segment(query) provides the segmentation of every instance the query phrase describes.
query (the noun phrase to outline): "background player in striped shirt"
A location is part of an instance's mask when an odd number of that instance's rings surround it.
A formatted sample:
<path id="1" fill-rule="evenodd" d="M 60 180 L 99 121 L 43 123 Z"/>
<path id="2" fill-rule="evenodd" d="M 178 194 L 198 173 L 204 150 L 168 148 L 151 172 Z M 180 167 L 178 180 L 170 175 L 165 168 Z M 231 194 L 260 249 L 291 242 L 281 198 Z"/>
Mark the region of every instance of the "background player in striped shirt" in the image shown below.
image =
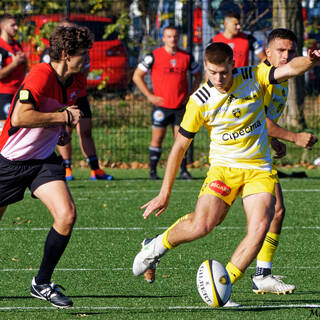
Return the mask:
<path id="1" fill-rule="evenodd" d="M 192 55 L 182 50 L 178 47 L 179 35 L 178 31 L 174 26 L 169 26 L 164 29 L 162 38 L 164 45 L 145 57 L 136 69 L 133 76 L 133 80 L 139 89 L 153 105 L 152 120 L 152 137 L 149 148 L 150 170 L 150 179 L 159 179 L 157 175 L 156 168 L 161 156 L 162 151 L 161 146 L 166 134 L 167 126 L 171 124 L 175 138 L 181 121 L 185 111 L 185 107 L 189 94 L 187 75 L 189 70 L 194 77 L 192 93 L 198 87 L 201 81 L 201 72 L 200 67 L 194 59 Z M 180 175 L 180 179 L 192 179 L 192 178 L 186 167 L 187 161 L 187 156 L 185 155 L 181 164 Z M 143 78 L 150 69 L 153 87 L 153 92 L 149 90 Z"/>
<path id="2" fill-rule="evenodd" d="M 143 218 L 145 219 L 155 211 L 157 217 L 166 210 L 177 171 L 184 154 L 194 136 L 201 126 L 205 126 L 208 130 L 211 142 L 209 156 L 211 166 L 203 185 L 194 212 L 182 217 L 163 233 L 154 238 L 143 240 L 143 248 L 136 256 L 133 263 L 133 273 L 137 276 L 142 274 L 151 267 L 155 268 L 161 257 L 169 250 L 183 243 L 190 242 L 206 235 L 222 222 L 236 197 L 241 193 L 247 224 L 247 233 L 234 252 L 226 268 L 233 284 L 242 277 L 245 271 L 260 250 L 274 214 L 275 196 L 274 188 L 276 181 L 272 168 L 264 108 L 264 94 L 268 86 L 273 83 L 280 83 L 291 77 L 299 75 L 313 67 L 320 59 L 320 50 L 309 51 L 308 57 L 299 57 L 278 68 L 270 66 L 267 71 L 261 65 L 234 69 L 233 54 L 232 49 L 224 43 L 213 43 L 205 49 L 205 66 L 209 81 L 190 97 L 184 117 L 168 160 L 164 179 L 159 195 L 141 207 L 144 211 Z M 199 97 L 199 93 L 207 96 L 204 102 Z"/>
<path id="3" fill-rule="evenodd" d="M 82 113 L 75 104 L 79 97 L 86 96 L 86 79 L 80 72 L 88 58 L 88 51 L 93 45 L 93 36 L 87 28 L 70 28 L 60 27 L 55 30 L 50 37 L 50 43 L 49 52 L 52 64 L 40 63 L 32 68 L 12 101 L 8 118 L 3 129 L 0 139 L 0 218 L 8 205 L 22 200 L 26 189 L 30 189 L 32 197 L 40 199 L 46 206 L 54 219 L 53 225 L 49 232 L 46 240 L 41 264 L 37 275 L 32 279 L 30 291 L 31 295 L 37 298 L 48 301 L 54 306 L 60 308 L 67 308 L 73 305 L 72 301 L 61 293 L 57 285 L 51 282 L 51 276 L 69 241 L 76 218 L 76 209 L 65 179 L 64 169 L 54 152 L 56 145 L 64 145 L 70 141 L 70 137 L 65 129 L 65 125 L 72 127 L 76 126 L 80 119 Z"/>
<path id="4" fill-rule="evenodd" d="M 257 261 L 256 274 L 252 277 L 253 291 L 256 293 L 264 293 L 266 292 L 278 294 L 284 294 L 294 292 L 295 286 L 290 284 L 286 284 L 281 280 L 282 276 L 273 276 L 271 273 L 272 263 L 279 241 L 280 234 L 285 214 L 285 209 L 281 187 L 279 179 L 277 175 L 277 170 L 273 168 L 277 181 L 275 188 L 276 200 L 274 217 L 271 222 L 270 226 L 262 247 L 257 257 Z M 274 30 L 269 34 L 267 48 L 266 47 L 267 60 L 262 63 L 262 66 L 268 69 L 270 65 L 277 67 L 284 65 L 293 59 L 296 55 L 297 41 L 297 37 L 291 30 L 280 28 Z M 264 102 L 267 119 L 267 123 L 277 122 L 284 110 L 288 94 L 288 80 L 277 84 L 273 84 L 268 87 L 264 98 Z M 309 133 L 305 132 L 297 133 L 286 130 L 281 130 L 279 137 L 292 142 L 299 146 L 310 149 L 313 143 L 317 141 L 316 137 Z M 278 157 L 285 156 L 286 146 L 273 137 L 270 142 L 276 151 Z"/>

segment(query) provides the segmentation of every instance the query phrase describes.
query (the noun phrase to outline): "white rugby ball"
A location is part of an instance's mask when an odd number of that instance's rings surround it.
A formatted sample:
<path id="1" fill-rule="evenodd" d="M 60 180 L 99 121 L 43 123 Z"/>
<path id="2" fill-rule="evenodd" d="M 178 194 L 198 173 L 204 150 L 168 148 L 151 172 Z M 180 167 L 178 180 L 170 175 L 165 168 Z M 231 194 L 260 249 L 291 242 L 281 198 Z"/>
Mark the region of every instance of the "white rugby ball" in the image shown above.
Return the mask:
<path id="1" fill-rule="evenodd" d="M 222 307 L 230 298 L 232 285 L 228 274 L 224 266 L 220 262 L 213 260 L 205 260 L 200 266 L 198 270 L 196 279 L 198 291 L 201 297 L 205 303 L 212 307 Z"/>

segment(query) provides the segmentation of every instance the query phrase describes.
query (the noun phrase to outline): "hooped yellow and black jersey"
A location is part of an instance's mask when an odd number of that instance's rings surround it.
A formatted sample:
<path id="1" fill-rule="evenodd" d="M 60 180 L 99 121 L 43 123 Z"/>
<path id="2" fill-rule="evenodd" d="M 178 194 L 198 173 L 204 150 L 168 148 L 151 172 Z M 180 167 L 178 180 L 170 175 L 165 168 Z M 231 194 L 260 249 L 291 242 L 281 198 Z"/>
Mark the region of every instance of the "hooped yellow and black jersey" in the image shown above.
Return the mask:
<path id="1" fill-rule="evenodd" d="M 283 112 L 286 105 L 287 98 L 288 94 L 288 80 L 280 83 L 270 84 L 267 88 L 266 93 L 264 97 L 264 103 L 266 115 L 267 117 L 275 122 L 277 122 Z M 266 59 L 265 61 L 261 63 L 261 68 L 267 72 L 271 65 Z"/>
<path id="2" fill-rule="evenodd" d="M 269 85 L 275 83 L 274 76 L 274 67 L 270 66 L 266 68 L 260 65 L 234 69 L 233 84 L 227 93 L 220 93 L 209 81 L 192 94 L 188 102 L 185 114 L 179 130 L 181 134 L 191 139 L 202 125 L 207 128 L 210 138 L 210 144 L 209 159 L 211 166 L 220 166 L 251 169 L 271 170 L 271 158 L 269 149 L 264 106 L 264 96 Z"/>

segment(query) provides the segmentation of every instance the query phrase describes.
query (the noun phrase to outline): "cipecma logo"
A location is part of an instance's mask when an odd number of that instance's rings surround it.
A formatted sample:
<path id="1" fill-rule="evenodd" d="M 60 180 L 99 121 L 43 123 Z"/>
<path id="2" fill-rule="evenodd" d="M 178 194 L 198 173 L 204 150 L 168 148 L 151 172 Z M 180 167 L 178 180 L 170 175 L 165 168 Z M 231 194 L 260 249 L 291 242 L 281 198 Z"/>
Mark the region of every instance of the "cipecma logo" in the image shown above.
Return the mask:
<path id="1" fill-rule="evenodd" d="M 256 122 L 238 131 L 230 133 L 227 132 L 222 134 L 222 140 L 225 141 L 232 140 L 236 140 L 241 136 L 245 136 L 247 135 L 261 126 L 261 124 L 260 120 L 257 120 Z"/>

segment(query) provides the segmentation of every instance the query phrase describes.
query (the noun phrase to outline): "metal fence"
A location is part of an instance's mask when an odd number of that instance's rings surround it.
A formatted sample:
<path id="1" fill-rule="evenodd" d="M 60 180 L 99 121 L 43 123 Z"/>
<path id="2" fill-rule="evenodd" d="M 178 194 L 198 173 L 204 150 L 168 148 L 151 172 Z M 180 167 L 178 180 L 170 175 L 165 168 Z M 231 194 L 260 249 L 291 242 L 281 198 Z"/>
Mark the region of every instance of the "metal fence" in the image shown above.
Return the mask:
<path id="1" fill-rule="evenodd" d="M 203 50 L 214 35 L 223 29 L 223 18 L 226 12 L 232 10 L 240 10 L 242 14 L 241 18 L 245 31 L 254 35 L 260 44 L 264 43 L 267 35 L 272 26 L 272 0 L 254 1 L 219 0 L 211 1 L 175 1 L 171 0 L 129 1 L 81 1 L 77 0 L 39 1 L 24 1 L 2 0 L 0 4 L 0 13 L 9 12 L 16 16 L 20 24 L 19 39 L 27 53 L 30 67 L 39 61 L 41 53 L 45 47 L 45 40 L 62 16 L 67 16 L 76 23 L 88 26 L 95 35 L 96 46 L 91 51 L 91 68 L 88 78 L 88 93 L 92 109 L 94 126 L 93 133 L 98 155 L 105 165 L 120 165 L 120 163 L 148 163 L 148 147 L 151 136 L 151 106 L 135 87 L 131 80 L 132 74 L 142 56 L 147 52 L 161 45 L 161 36 L 163 28 L 169 24 L 175 24 L 180 30 L 180 47 L 191 51 L 198 62 L 202 64 Z M 305 86 L 304 115 L 308 129 L 319 134 L 320 80 L 320 66 L 305 74 Z M 320 32 L 318 24 L 320 13 L 317 2 L 305 1 L 307 5 L 313 2 L 313 7 L 304 8 L 306 43 L 304 47 L 320 43 Z M 207 161 L 206 155 L 208 150 L 208 134 L 202 129 L 195 137 L 193 160 L 201 164 Z M 282 162 L 296 163 L 302 161 L 313 162 L 320 152 L 318 147 L 307 153 L 290 145 L 288 155 Z M 73 162 L 79 164 L 82 158 L 77 135 L 73 133 Z M 166 159 L 173 140 L 169 127 L 163 147 L 164 152 L 162 158 Z M 251 54 L 251 64 L 257 63 L 255 56 Z M 150 80 L 147 76 L 148 86 L 152 87 Z"/>

